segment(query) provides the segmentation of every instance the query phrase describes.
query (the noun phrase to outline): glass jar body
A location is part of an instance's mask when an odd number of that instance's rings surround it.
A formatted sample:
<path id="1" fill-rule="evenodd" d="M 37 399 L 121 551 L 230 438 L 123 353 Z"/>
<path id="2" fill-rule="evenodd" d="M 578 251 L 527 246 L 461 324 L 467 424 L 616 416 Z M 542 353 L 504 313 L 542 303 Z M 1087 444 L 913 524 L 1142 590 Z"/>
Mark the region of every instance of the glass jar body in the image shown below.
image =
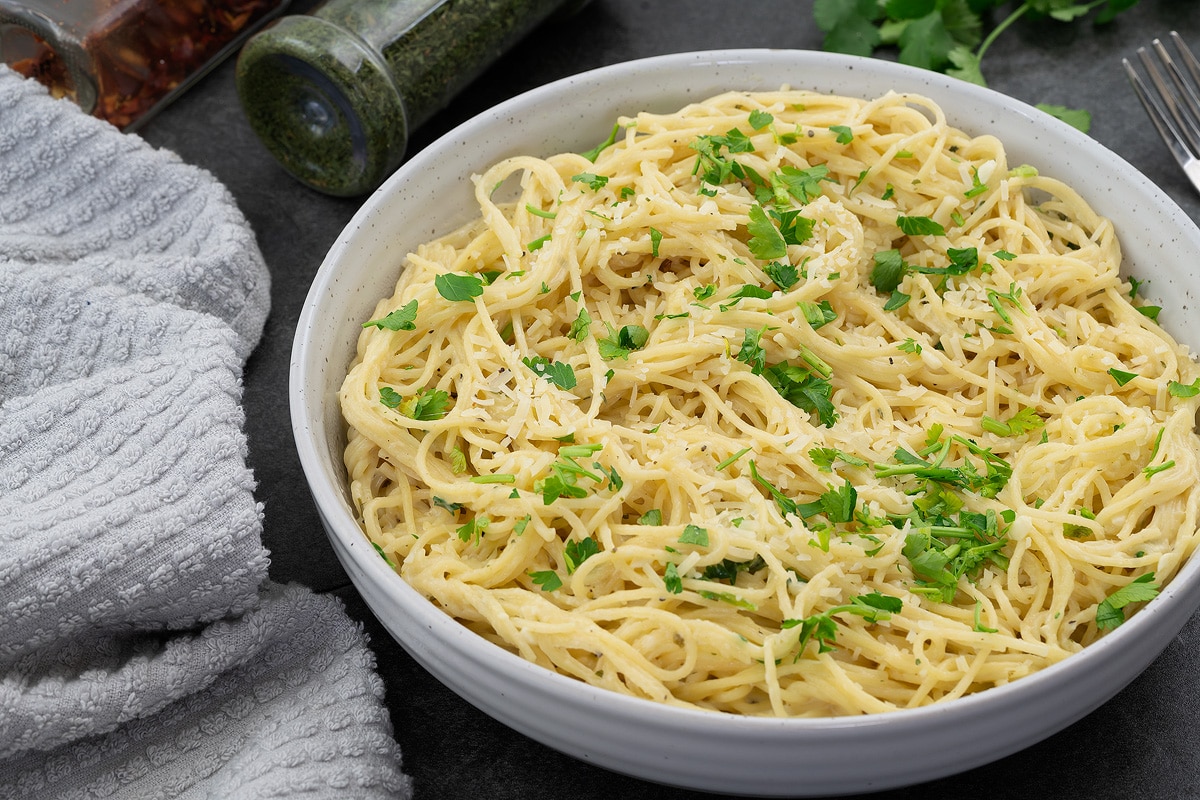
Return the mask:
<path id="1" fill-rule="evenodd" d="M 252 127 L 275 157 L 295 177 L 319 191 L 351 197 L 372 190 L 401 163 L 409 135 L 536 26 L 558 11 L 583 4 L 576 0 L 329 0 L 310 14 L 285 17 L 250 39 L 239 56 L 237 77 L 240 99 Z"/>
<path id="2" fill-rule="evenodd" d="M 87 112 L 131 131 L 227 56 L 253 31 L 284 9 L 290 0 L 0 0 L 0 62 L 46 85 L 54 96 L 71 98 Z"/>

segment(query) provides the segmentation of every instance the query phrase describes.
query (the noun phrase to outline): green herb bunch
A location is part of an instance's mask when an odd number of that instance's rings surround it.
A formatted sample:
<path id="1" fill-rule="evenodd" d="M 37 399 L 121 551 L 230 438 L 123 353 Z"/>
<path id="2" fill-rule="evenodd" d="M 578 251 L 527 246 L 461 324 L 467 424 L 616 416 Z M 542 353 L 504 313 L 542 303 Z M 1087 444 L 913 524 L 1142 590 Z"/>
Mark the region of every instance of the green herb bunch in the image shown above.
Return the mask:
<path id="1" fill-rule="evenodd" d="M 1086 2 L 1071 0 L 1027 0 L 1017 3 L 1006 0 L 816 0 L 813 13 L 816 23 L 825 34 L 823 48 L 828 51 L 871 57 L 879 48 L 897 48 L 899 63 L 944 73 L 986 87 L 981 64 L 984 55 L 1006 30 L 1024 16 L 1038 16 L 1069 24 L 1089 17 L 1096 25 L 1110 22 L 1120 13 L 1136 5 L 1139 0 L 1093 0 Z M 1038 106 L 1085 131 L 1089 119 L 1084 114 L 1055 106 Z M 1006 7 L 1010 9 L 1007 15 L 992 23 Z"/>

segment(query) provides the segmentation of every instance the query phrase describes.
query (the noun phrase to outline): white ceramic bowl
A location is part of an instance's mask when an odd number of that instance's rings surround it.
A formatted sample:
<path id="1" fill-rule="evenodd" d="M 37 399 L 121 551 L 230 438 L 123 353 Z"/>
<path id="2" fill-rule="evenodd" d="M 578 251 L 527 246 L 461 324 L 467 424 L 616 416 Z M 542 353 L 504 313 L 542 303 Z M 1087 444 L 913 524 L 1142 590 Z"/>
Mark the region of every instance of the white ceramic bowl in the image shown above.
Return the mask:
<path id="1" fill-rule="evenodd" d="M 617 116 L 644 110 L 667 112 L 725 90 L 794 87 L 871 98 L 892 89 L 923 94 L 941 104 L 951 123 L 969 132 L 997 134 L 1007 146 L 1012 164 L 1029 163 L 1075 187 L 1102 214 L 1115 220 L 1126 258 L 1126 270 L 1151 281 L 1164 326 L 1199 351 L 1198 329 L 1184 324 L 1186 308 L 1195 308 L 1200 279 L 1194 268 L 1200 249 L 1200 233 L 1179 208 L 1143 175 L 1090 138 L 1022 102 L 942 75 L 881 61 L 804 51 L 741 50 L 680 54 L 615 65 L 565 79 L 523 94 L 465 123 L 414 156 L 367 200 L 323 261 L 300 316 L 291 369 L 291 415 L 302 466 L 337 556 L 371 609 L 403 647 L 432 674 L 477 707 L 518 731 L 585 761 L 657 782 L 712 791 L 769 796 L 824 795 L 879 790 L 941 777 L 999 758 L 1055 733 L 1108 700 L 1153 661 L 1200 604 L 1200 560 L 1193 558 L 1157 598 L 1125 624 L 1075 657 L 1014 683 L 940 705 L 873 716 L 816 720 L 750 718 L 678 709 L 597 689 L 532 665 L 473 634 L 430 604 L 387 568 L 364 537 L 349 503 L 341 455 L 345 438 L 335 395 L 354 352 L 356 338 L 378 299 L 392 292 L 403 255 L 420 242 L 450 230 L 474 216 L 469 175 L 508 155 L 582 151 L 603 138 Z"/>

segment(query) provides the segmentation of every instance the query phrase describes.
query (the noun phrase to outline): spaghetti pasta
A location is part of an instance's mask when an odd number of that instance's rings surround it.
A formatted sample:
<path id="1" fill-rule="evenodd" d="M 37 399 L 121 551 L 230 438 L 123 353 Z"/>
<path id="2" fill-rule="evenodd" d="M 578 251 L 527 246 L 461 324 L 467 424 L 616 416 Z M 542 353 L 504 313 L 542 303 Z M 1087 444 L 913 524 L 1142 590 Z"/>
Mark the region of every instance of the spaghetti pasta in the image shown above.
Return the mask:
<path id="1" fill-rule="evenodd" d="M 341 390 L 351 494 L 368 537 L 411 586 L 473 630 L 526 659 L 595 685 L 665 703 L 752 715 L 821 716 L 867 713 L 924 705 L 1010 682 L 1080 651 L 1171 578 L 1195 547 L 1200 516 L 1197 364 L 1133 298 L 1137 285 L 1123 278 L 1115 229 L 1067 186 L 1007 160 L 1001 141 L 952 128 L 935 102 L 894 92 L 870 101 L 787 90 L 727 93 L 670 113 L 620 119 L 613 143 L 595 153 L 509 158 L 474 178 L 478 220 L 409 254 L 392 297 L 380 301 Z"/>

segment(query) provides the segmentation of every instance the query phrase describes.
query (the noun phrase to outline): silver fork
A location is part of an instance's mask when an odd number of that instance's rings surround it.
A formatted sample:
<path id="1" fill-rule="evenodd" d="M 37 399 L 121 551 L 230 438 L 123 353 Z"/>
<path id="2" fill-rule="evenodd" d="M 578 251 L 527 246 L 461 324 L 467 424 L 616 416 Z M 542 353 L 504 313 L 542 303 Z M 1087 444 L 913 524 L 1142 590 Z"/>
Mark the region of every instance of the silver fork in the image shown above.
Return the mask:
<path id="1" fill-rule="evenodd" d="M 1155 92 L 1152 93 L 1128 59 L 1121 59 L 1134 90 L 1164 142 L 1194 187 L 1200 192 L 1200 63 L 1177 32 L 1173 31 L 1168 35 L 1178 55 L 1178 61 L 1173 58 L 1159 39 L 1154 39 L 1151 46 L 1157 58 L 1157 63 L 1146 48 L 1142 47 L 1135 51 Z"/>

